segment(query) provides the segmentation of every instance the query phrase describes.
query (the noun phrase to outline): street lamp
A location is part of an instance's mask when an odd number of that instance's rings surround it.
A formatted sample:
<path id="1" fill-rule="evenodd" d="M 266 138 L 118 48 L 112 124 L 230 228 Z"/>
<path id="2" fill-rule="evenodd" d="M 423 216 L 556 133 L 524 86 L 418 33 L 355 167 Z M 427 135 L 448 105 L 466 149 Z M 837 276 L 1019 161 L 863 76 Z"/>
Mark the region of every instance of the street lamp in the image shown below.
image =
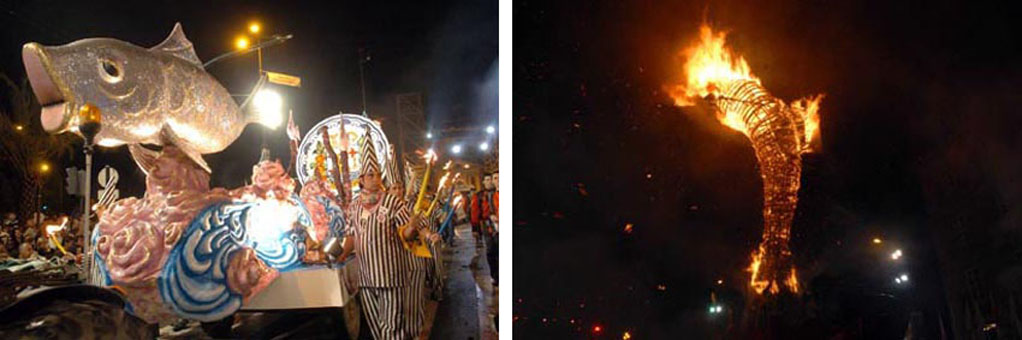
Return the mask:
<path id="1" fill-rule="evenodd" d="M 487 142 L 484 142 L 479 145 L 479 149 L 482 151 L 484 151 L 488 150 L 489 146 Z"/>
<path id="2" fill-rule="evenodd" d="M 891 259 L 893 260 L 897 260 L 901 258 L 903 254 L 901 249 L 896 249 L 891 255 Z"/>
<path id="3" fill-rule="evenodd" d="M 495 132 L 495 127 L 493 125 L 489 125 L 488 127 L 487 125 L 486 132 L 489 134 L 494 134 Z"/>
<path id="4" fill-rule="evenodd" d="M 428 139 L 432 139 L 433 138 L 433 134 L 430 132 L 429 131 L 426 135 L 427 140 Z"/>
<path id="5" fill-rule="evenodd" d="M 460 154 L 460 153 L 462 150 L 462 146 L 459 144 L 455 144 L 451 149 L 452 153 L 456 154 Z"/>
<path id="6" fill-rule="evenodd" d="M 242 36 L 236 39 L 235 43 L 235 47 L 239 50 L 244 50 L 248 48 L 250 44 L 249 38 Z"/>
<path id="7" fill-rule="evenodd" d="M 21 132 L 19 131 L 23 131 L 23 126 L 19 124 L 20 125 L 15 125 L 15 130 Z"/>
<path id="8" fill-rule="evenodd" d="M 272 129 L 278 128 L 282 121 L 282 108 L 283 104 L 282 97 L 275 91 L 268 89 L 262 89 L 256 93 L 253 99 L 253 103 L 260 117 L 260 121 L 264 123 Z"/>
<path id="9" fill-rule="evenodd" d="M 258 23 L 254 22 L 251 22 L 249 26 L 249 32 L 253 34 L 258 34 L 261 29 L 260 25 Z"/>

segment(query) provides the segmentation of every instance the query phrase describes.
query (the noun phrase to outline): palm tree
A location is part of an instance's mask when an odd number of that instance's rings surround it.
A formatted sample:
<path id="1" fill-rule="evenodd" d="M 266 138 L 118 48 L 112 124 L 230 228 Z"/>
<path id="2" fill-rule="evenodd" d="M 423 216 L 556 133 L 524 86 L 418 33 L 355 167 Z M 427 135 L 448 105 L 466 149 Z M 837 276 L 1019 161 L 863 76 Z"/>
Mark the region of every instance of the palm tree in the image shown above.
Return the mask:
<path id="1" fill-rule="evenodd" d="M 60 178 L 56 176 L 40 177 L 39 168 L 43 162 L 51 162 L 73 150 L 72 143 L 75 139 L 71 134 L 50 135 L 42 129 L 39 117 L 40 107 L 27 79 L 18 84 L 0 72 L 0 80 L 8 90 L 8 107 L 0 106 L 0 165 L 12 170 L 13 174 L 20 179 L 20 203 L 17 211 L 24 221 L 35 209 L 35 192 L 44 185 L 47 178 Z"/>

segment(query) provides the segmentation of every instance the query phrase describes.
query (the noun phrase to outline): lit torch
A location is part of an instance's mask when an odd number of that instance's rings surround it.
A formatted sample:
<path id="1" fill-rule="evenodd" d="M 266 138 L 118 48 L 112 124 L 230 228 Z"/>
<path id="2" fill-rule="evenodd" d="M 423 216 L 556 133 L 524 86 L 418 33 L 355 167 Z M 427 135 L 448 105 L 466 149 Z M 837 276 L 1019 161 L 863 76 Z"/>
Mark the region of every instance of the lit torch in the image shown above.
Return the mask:
<path id="1" fill-rule="evenodd" d="M 766 291 L 776 295 L 783 288 L 795 294 L 799 291 L 796 272 L 791 260 L 789 245 L 790 229 L 797 204 L 797 195 L 800 184 L 801 154 L 812 151 L 812 142 L 818 138 L 818 110 L 822 95 L 797 100 L 788 104 L 770 95 L 758 78 L 754 76 L 744 58 L 731 52 L 725 45 L 726 33 L 712 31 L 705 23 L 700 30 L 700 39 L 682 53 L 686 59 L 684 70 L 686 77 L 685 82 L 670 89 L 677 106 L 692 106 L 701 98 L 707 100 L 713 107 L 719 122 L 744 134 L 751 142 L 761 169 L 764 188 L 764 229 L 761 243 L 752 255 L 750 287 L 759 295 Z"/>
<path id="2" fill-rule="evenodd" d="M 68 217 L 64 217 L 63 222 L 59 225 L 47 225 L 45 228 L 46 233 L 50 241 L 66 256 L 67 254 L 66 250 L 62 247 L 61 243 L 56 239 L 55 235 L 58 231 L 63 230 L 68 222 Z"/>
<path id="3" fill-rule="evenodd" d="M 421 210 L 420 206 L 424 197 L 426 188 L 428 184 L 432 166 L 432 163 L 438 158 L 431 148 L 425 153 L 423 157 L 425 160 L 425 172 L 419 191 L 415 204 L 413 207 L 415 213 L 417 213 Z"/>

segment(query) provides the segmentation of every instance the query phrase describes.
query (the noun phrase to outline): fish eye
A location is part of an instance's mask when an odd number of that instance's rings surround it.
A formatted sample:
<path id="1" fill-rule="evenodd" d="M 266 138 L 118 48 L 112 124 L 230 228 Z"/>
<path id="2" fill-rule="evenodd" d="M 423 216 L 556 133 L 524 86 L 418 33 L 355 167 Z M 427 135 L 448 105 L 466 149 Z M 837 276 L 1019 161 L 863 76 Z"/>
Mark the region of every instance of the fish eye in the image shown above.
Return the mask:
<path id="1" fill-rule="evenodd" d="M 99 65 L 99 72 L 102 78 L 106 81 L 110 83 L 116 83 L 123 79 L 123 75 L 121 71 L 120 66 L 111 60 L 107 59 L 101 59 Z"/>

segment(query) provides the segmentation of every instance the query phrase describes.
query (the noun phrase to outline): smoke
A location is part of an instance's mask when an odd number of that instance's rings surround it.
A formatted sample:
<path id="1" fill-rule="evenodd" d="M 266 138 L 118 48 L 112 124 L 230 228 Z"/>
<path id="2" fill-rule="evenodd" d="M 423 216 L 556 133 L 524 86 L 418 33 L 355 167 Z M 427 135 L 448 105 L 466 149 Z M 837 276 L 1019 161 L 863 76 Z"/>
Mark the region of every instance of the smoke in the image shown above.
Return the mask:
<path id="1" fill-rule="evenodd" d="M 430 74 L 427 85 L 429 90 L 426 96 L 428 122 L 430 126 L 435 126 L 461 122 L 463 120 L 473 121 L 475 117 L 496 113 L 497 14 L 496 3 L 486 2 L 470 2 L 455 7 L 448 13 L 446 23 L 438 29 L 430 58 L 424 65 Z"/>
<path id="2" fill-rule="evenodd" d="M 489 119 L 494 119 L 498 116 L 499 92 L 499 78 L 498 68 L 499 60 L 495 60 L 483 81 L 475 87 L 475 103 L 473 106 L 473 111 L 476 118 Z"/>

